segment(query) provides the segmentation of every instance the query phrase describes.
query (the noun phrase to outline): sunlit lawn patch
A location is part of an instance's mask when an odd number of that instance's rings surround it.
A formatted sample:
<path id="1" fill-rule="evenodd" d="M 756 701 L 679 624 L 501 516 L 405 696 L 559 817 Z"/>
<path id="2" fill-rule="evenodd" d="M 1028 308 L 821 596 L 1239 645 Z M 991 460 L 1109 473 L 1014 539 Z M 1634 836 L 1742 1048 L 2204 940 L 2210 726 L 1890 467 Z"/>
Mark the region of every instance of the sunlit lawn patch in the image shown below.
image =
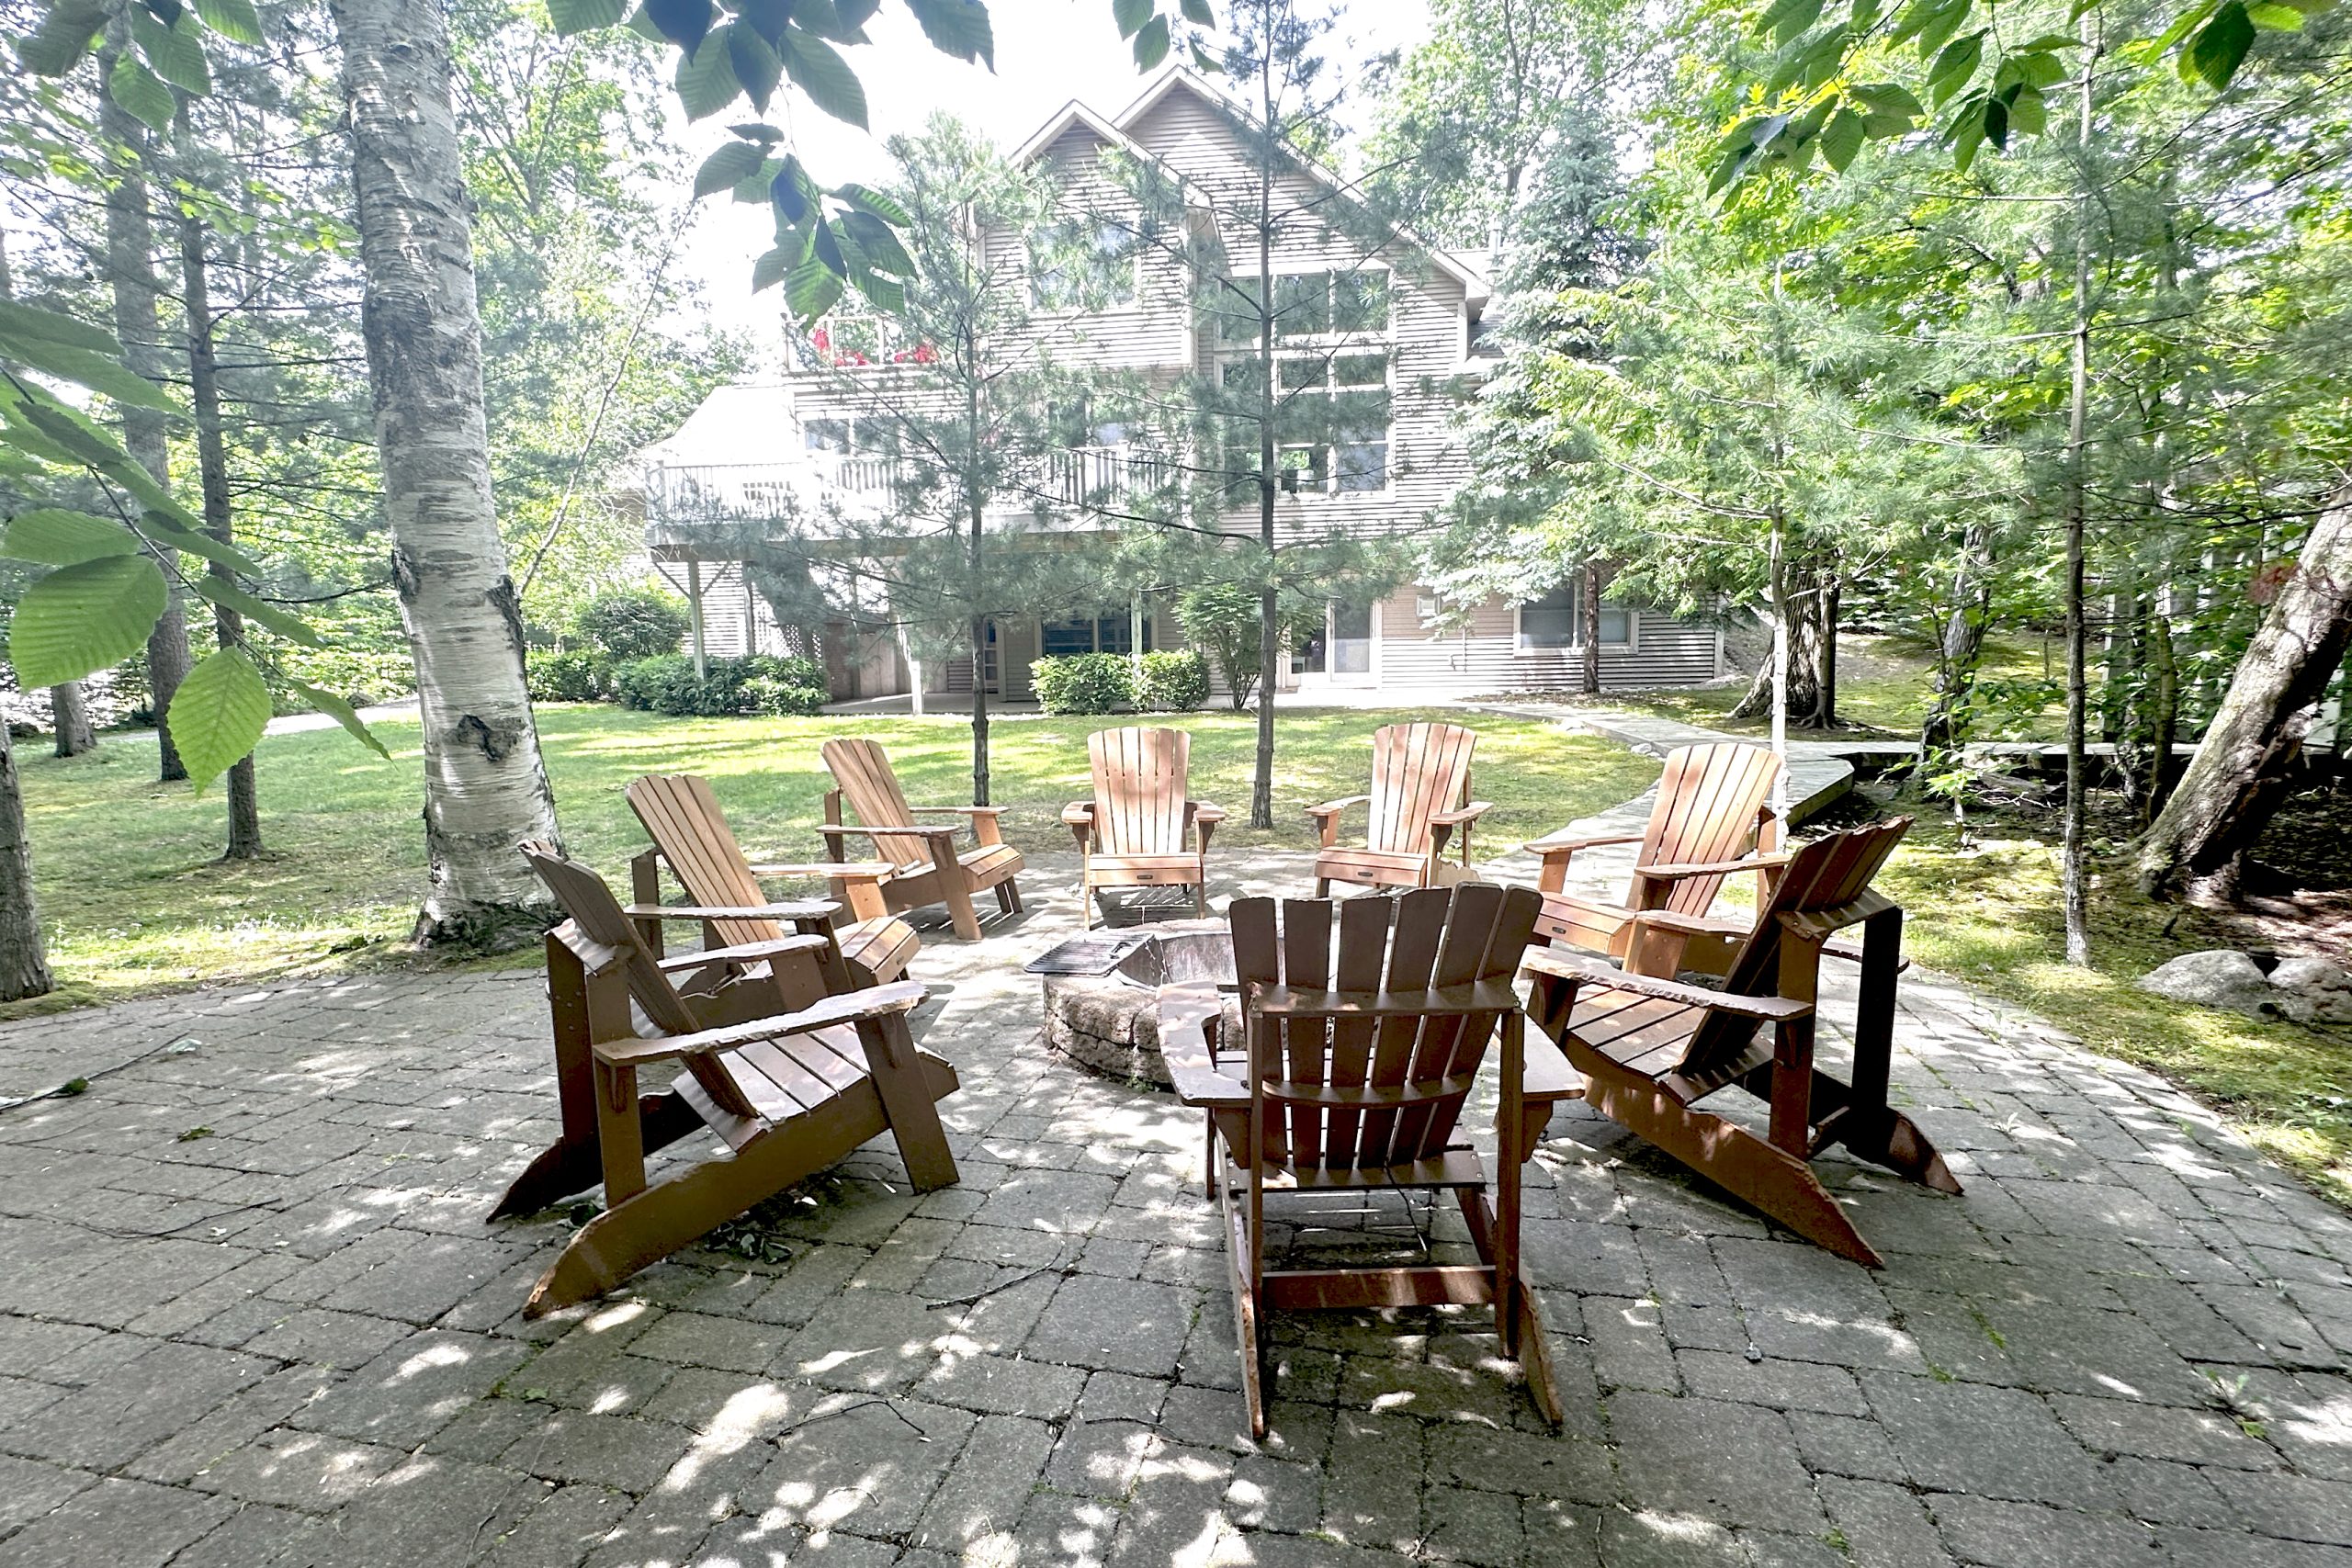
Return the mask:
<path id="1" fill-rule="evenodd" d="M 153 738 L 119 734 L 82 759 L 21 756 L 40 899 L 65 1000 L 86 1003 L 192 983 L 255 978 L 342 958 L 338 953 L 403 938 L 422 895 L 421 752 L 413 721 L 378 726 L 393 756 L 382 761 L 333 730 L 268 737 L 257 756 L 267 861 L 238 866 L 219 863 L 223 796 L 154 784 Z M 870 734 L 889 748 L 911 799 L 943 804 L 970 799 L 969 731 L 959 717 L 677 720 L 596 706 L 545 706 L 538 715 L 564 833 L 572 851 L 617 879 L 644 840 L 620 793 L 629 778 L 650 771 L 708 774 L 749 848 L 758 854 L 815 860 L 820 796 L 829 784 L 817 747 L 832 734 Z M 1371 730 L 1397 718 L 1460 716 L 1306 709 L 1281 715 L 1273 831 L 1247 828 L 1255 716 L 1216 713 L 1161 718 L 1192 731 L 1193 791 L 1232 812 L 1217 840 L 1237 854 L 1268 843 L 1303 849 L 1312 840 L 1303 807 L 1367 787 Z M 1656 779 L 1656 762 L 1542 722 L 1480 716 L 1476 792 L 1497 807 L 1479 827 L 1478 849 L 1487 854 L 1635 795 Z M 992 791 L 1010 839 L 1032 852 L 1069 848 L 1058 809 L 1086 790 L 1085 735 L 1114 719 L 1001 718 L 994 731 Z"/>

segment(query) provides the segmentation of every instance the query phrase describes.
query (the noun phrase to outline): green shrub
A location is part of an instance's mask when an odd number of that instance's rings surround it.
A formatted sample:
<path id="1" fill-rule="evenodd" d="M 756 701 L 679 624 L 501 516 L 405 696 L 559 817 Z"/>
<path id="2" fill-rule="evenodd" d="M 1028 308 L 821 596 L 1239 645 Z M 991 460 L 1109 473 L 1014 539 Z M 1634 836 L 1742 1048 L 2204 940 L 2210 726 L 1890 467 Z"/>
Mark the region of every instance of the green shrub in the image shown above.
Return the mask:
<path id="1" fill-rule="evenodd" d="M 581 608 L 571 622 L 571 635 L 615 664 L 675 653 L 692 626 L 687 606 L 673 595 L 649 589 L 624 589 L 602 592 Z"/>
<path id="2" fill-rule="evenodd" d="M 1198 709 L 1205 705 L 1210 693 L 1210 672 L 1205 656 L 1196 651 L 1162 651 L 1143 654 L 1136 684 L 1135 699 L 1137 708 L 1157 712 L 1179 712 Z"/>
<path id="3" fill-rule="evenodd" d="M 600 701 L 610 694 L 611 670 L 600 657 L 585 651 L 560 652 L 547 649 L 528 649 L 525 654 L 528 694 L 535 702 L 564 702 L 580 703 Z"/>
<path id="4" fill-rule="evenodd" d="M 1134 703 L 1136 692 L 1129 659 L 1117 654 L 1095 653 L 1043 658 L 1032 662 L 1033 687 L 1045 712 L 1057 715 L 1088 715 L 1110 713 Z"/>
<path id="5" fill-rule="evenodd" d="M 786 716 L 814 714 L 829 699 L 821 668 L 811 660 L 763 656 L 707 660 L 705 675 L 697 676 L 691 657 L 667 654 L 630 660 L 612 670 L 612 693 L 628 707 L 675 716 L 727 716 L 757 714 Z"/>

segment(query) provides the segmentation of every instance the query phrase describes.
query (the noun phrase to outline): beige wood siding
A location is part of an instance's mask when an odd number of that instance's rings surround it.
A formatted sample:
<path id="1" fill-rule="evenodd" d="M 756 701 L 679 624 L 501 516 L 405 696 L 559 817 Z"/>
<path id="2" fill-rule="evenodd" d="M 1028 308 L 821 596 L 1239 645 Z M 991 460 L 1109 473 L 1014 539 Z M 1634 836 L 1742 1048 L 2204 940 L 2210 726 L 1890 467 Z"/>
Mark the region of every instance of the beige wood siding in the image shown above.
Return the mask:
<path id="1" fill-rule="evenodd" d="M 1407 591 L 1381 603 L 1375 668 L 1377 684 L 1383 688 L 1445 687 L 1457 692 L 1572 689 L 1581 679 L 1581 651 L 1573 649 L 1518 650 L 1514 604 L 1494 598 L 1477 605 L 1465 627 L 1442 632 L 1421 623 L 1416 603 L 1422 591 Z M 1717 638 L 1713 629 L 1644 607 L 1634 611 L 1634 638 L 1630 648 L 1603 644 L 1600 661 L 1601 685 L 1611 689 L 1691 684 L 1713 679 L 1716 675 Z"/>

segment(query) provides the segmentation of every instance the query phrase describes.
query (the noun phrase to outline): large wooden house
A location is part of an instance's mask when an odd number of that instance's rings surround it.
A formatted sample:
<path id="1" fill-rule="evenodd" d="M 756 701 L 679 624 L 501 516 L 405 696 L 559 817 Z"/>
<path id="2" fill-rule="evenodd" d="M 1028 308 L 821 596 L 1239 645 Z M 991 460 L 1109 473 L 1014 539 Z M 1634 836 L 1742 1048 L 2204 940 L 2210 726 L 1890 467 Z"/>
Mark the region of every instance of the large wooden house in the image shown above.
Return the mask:
<path id="1" fill-rule="evenodd" d="M 1274 248 L 1277 373 L 1286 403 L 1328 397 L 1328 417 L 1306 420 L 1281 446 L 1277 528 L 1286 539 L 1421 530 L 1470 477 L 1456 427 L 1461 400 L 1494 364 L 1479 344 L 1490 288 L 1482 264 L 1397 232 L 1368 238 L 1323 221 L 1288 226 Z M 1075 269 L 1067 235 L 1052 265 L 1032 258 L 1020 236 L 980 234 L 1012 287 L 1027 287 L 1033 321 L 1062 364 L 1120 368 L 1170 388 L 1257 373 L 1256 325 L 1238 333 L 1198 277 L 1201 244 L 1254 251 L 1255 238 L 1227 231 L 1232 193 L 1258 180 L 1245 114 L 1192 72 L 1166 72 L 1122 113 L 1107 117 L 1075 100 L 1054 116 L 1013 156 L 1047 171 L 1086 233 Z M 766 507 L 881 504 L 893 481 L 868 428 L 875 408 L 862 378 L 900 376 L 922 348 L 895 342 L 885 321 L 844 311 L 808 336 L 808 367 L 768 386 L 724 388 L 672 438 L 647 455 L 648 544 L 659 567 L 697 603 L 704 643 L 712 653 L 777 650 L 787 639 L 745 580 L 738 541 Z M 1409 698 L 1573 687 L 1581 674 L 1583 624 L 1573 580 L 1523 602 L 1446 604 L 1421 585 L 1374 597 L 1335 587 L 1319 635 L 1297 637 L 1278 676 L 1283 691 L 1374 689 Z M 1008 699 L 1030 695 L 1030 661 L 1042 655 L 1182 646 L 1170 605 L 1141 603 L 1124 614 L 1000 620 L 978 677 Z M 1725 669 L 1718 630 L 1644 608 L 1607 604 L 1600 615 L 1601 682 L 1617 687 L 1701 683 Z M 970 656 L 922 664 L 900 639 L 834 623 L 824 647 L 838 698 L 969 692 L 976 674 Z M 1163 472 L 1170 454 L 1114 424 L 1085 431 L 1051 468 L 1071 504 L 1067 528 L 1086 527 L 1081 501 Z M 1113 173 L 1144 166 L 1184 197 L 1191 248 L 1135 243 L 1146 220 L 1121 216 L 1131 185 Z M 1301 159 L 1283 176 L 1293 209 L 1307 212 L 1346 199 L 1337 181 Z M 1221 526 L 1254 536 L 1261 522 L 1255 485 L 1236 487 Z M 745 465 L 743 451 L 776 451 L 776 460 Z"/>

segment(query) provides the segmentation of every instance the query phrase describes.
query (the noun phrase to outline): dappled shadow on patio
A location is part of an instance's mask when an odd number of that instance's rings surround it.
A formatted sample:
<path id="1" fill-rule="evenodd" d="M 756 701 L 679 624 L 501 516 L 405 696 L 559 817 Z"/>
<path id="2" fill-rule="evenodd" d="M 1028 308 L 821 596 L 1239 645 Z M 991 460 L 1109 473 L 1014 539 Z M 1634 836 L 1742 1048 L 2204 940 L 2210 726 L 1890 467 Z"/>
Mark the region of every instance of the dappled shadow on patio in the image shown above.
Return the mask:
<path id="1" fill-rule="evenodd" d="M 917 1198 L 885 1140 L 599 1302 L 526 1324 L 518 1308 L 580 1214 L 485 1224 L 496 1193 L 553 1130 L 544 1003 L 533 973 L 385 976 L 142 1003 L 0 1030 L 0 1047 L 125 1060 L 83 1093 L 0 1116 L 0 1562 L 858 1564 L 1297 1563 L 2018 1562 L 2325 1564 L 2352 1544 L 2352 1228 L 2182 1096 L 1934 975 L 1904 977 L 1894 1097 L 1935 1138 L 1968 1190 L 1950 1198 L 1831 1155 L 1822 1176 L 1888 1262 L 1871 1272 L 1792 1239 L 1581 1106 L 1556 1115 L 1529 1172 L 1527 1245 L 1568 1414 L 1558 1434 L 1536 1421 L 1482 1314 L 1428 1311 L 1276 1315 L 1272 1436 L 1248 1440 L 1221 1240 L 1198 1189 L 1199 1124 L 1168 1096 L 1087 1074 L 1039 1043 L 1037 984 L 1018 964 L 1077 929 L 1063 864 L 1023 878 L 1031 911 L 967 945 L 931 931 L 912 973 L 934 986 L 916 1034 L 956 1063 L 965 1089 L 941 1104 L 963 1179 Z M 1460 1249 L 1453 1211 L 1385 1196 L 1297 1238 L 1305 1248 Z M 1303 855 L 1227 863 L 1214 894 L 1303 886 Z M 1826 1021 L 1850 1022 L 1853 997 L 1832 990 Z"/>

